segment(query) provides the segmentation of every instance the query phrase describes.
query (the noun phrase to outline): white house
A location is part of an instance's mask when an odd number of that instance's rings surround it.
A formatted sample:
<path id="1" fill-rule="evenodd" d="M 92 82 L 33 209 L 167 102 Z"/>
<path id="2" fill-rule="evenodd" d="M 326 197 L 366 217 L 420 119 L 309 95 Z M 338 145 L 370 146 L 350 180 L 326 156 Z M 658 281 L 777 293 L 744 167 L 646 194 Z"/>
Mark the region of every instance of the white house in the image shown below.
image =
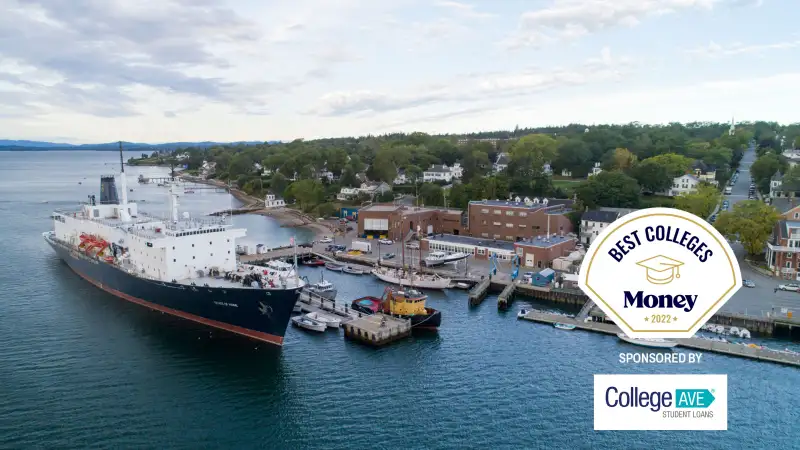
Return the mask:
<path id="1" fill-rule="evenodd" d="M 337 195 L 337 200 L 344 201 L 350 200 L 358 196 L 360 192 L 358 188 L 342 187 Z"/>
<path id="2" fill-rule="evenodd" d="M 588 175 L 588 177 L 590 177 L 598 174 L 602 172 L 602 169 L 599 162 L 596 162 Z"/>
<path id="3" fill-rule="evenodd" d="M 393 181 L 394 186 L 395 185 L 402 185 L 406 184 L 410 181 L 409 180 L 405 173 L 405 169 L 399 169 L 398 168 L 396 177 Z"/>
<path id="4" fill-rule="evenodd" d="M 186 160 L 189 158 L 189 154 L 187 153 L 182 153 L 180 154 L 176 154 L 175 156 L 176 160 L 181 161 Z"/>
<path id="5" fill-rule="evenodd" d="M 632 209 L 614 208 L 599 208 L 601 209 L 587 211 L 582 214 L 580 232 L 580 242 L 588 246 L 593 243 L 594 239 L 607 227 L 619 218 L 635 210 Z"/>
<path id="6" fill-rule="evenodd" d="M 504 171 L 508 166 L 510 159 L 507 153 L 499 153 L 493 166 L 493 172 L 496 173 Z"/>
<path id="7" fill-rule="evenodd" d="M 567 169 L 562 169 L 561 176 L 566 177 L 572 177 L 572 172 Z"/>
<path id="8" fill-rule="evenodd" d="M 387 183 L 383 182 L 364 182 L 358 189 L 359 193 L 370 195 L 374 195 L 381 194 L 391 191 L 391 187 Z"/>
<path id="9" fill-rule="evenodd" d="M 553 171 L 550 162 L 546 162 L 543 166 L 543 170 L 544 174 L 551 175 L 552 175 Z"/>
<path id="10" fill-rule="evenodd" d="M 462 168 L 460 163 L 456 162 L 456 164 L 455 162 L 451 168 L 450 167 L 454 179 L 461 179 L 463 175 L 463 168 Z"/>
<path id="11" fill-rule="evenodd" d="M 285 201 L 281 198 L 271 193 L 268 193 L 265 198 L 265 208 L 274 208 L 285 207 Z"/>
<path id="12" fill-rule="evenodd" d="M 427 169 L 423 173 L 423 182 L 430 182 L 443 181 L 449 183 L 453 180 L 453 173 L 450 168 L 446 165 L 432 165 Z"/>
<path id="13" fill-rule="evenodd" d="M 679 196 L 679 195 L 687 193 L 693 193 L 697 191 L 697 187 L 701 180 L 692 174 L 687 174 L 674 178 L 672 187 L 666 191 L 658 193 L 660 195 L 665 195 L 671 197 Z"/>
<path id="14" fill-rule="evenodd" d="M 789 165 L 789 167 L 793 167 L 799 163 L 800 163 L 800 150 L 796 149 L 788 149 L 790 150 L 785 150 L 782 154 L 786 159 Z"/>

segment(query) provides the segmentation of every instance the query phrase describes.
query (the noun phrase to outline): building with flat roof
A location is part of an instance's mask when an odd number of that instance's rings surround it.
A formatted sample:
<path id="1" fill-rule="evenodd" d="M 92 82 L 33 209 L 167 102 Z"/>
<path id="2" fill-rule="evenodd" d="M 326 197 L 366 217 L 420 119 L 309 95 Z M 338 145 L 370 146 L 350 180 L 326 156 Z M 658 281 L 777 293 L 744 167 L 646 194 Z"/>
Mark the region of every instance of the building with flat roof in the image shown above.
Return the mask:
<path id="1" fill-rule="evenodd" d="M 556 235 L 542 235 L 531 239 L 515 242 L 514 245 L 515 252 L 520 258 L 520 264 L 525 267 L 542 269 L 547 268 L 553 268 L 553 261 L 557 259 L 568 255 L 575 250 L 577 242 L 576 238 L 568 236 Z"/>
<path id="2" fill-rule="evenodd" d="M 564 234 L 572 232 L 573 228 L 571 220 L 565 215 L 572 211 L 574 200 L 568 199 L 528 198 L 522 199 L 518 197 L 513 200 L 491 200 L 471 201 L 468 206 L 468 220 L 467 224 L 470 236 L 513 241 L 535 238 L 537 236 L 550 233 Z"/>
<path id="3" fill-rule="evenodd" d="M 446 234 L 435 234 L 422 240 L 419 247 L 423 250 L 432 251 L 459 252 L 471 254 L 477 259 L 486 260 L 493 253 L 497 255 L 498 260 L 509 261 L 512 259 L 515 251 L 514 243 L 506 241 L 498 240 L 476 238 L 467 236 Z"/>
<path id="4" fill-rule="evenodd" d="M 436 233 L 448 233 L 458 235 L 464 234 L 462 211 L 440 208 L 430 208 L 391 204 L 373 204 L 359 210 L 358 221 L 358 235 L 367 238 L 374 238 L 385 237 L 397 241 L 404 241 L 419 230 L 423 236 Z"/>

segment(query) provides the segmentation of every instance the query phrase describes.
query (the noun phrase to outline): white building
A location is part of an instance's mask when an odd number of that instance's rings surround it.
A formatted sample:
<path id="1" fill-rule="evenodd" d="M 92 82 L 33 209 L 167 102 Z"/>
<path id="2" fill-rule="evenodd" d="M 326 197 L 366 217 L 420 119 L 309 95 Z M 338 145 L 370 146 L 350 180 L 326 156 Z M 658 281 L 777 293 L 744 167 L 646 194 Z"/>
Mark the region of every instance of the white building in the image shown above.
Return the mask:
<path id="1" fill-rule="evenodd" d="M 670 197 L 675 197 L 683 194 L 687 194 L 696 192 L 700 179 L 691 174 L 687 174 L 674 178 L 672 187 L 666 191 L 658 193 L 660 195 L 664 195 Z"/>
<path id="2" fill-rule="evenodd" d="M 598 162 L 596 162 L 588 175 L 588 177 L 594 176 L 602 172 L 601 164 Z"/>
<path id="3" fill-rule="evenodd" d="M 337 200 L 344 201 L 352 200 L 354 198 L 358 196 L 360 192 L 358 188 L 342 187 L 337 195 Z"/>
<path id="4" fill-rule="evenodd" d="M 271 193 L 266 195 L 265 200 L 265 208 L 274 208 L 285 207 L 285 201 L 281 198 Z"/>
<path id="5" fill-rule="evenodd" d="M 552 175 L 553 171 L 550 162 L 546 162 L 543 166 L 543 173 L 548 175 Z"/>
<path id="6" fill-rule="evenodd" d="M 450 169 L 453 175 L 454 180 L 455 179 L 461 179 L 463 175 L 463 168 L 460 163 L 457 162 L 453 164 L 453 165 Z"/>
<path id="7" fill-rule="evenodd" d="M 493 172 L 496 173 L 504 171 L 508 166 L 510 159 L 508 153 L 499 153 L 493 165 Z"/>
<path id="8" fill-rule="evenodd" d="M 787 160 L 789 167 L 793 167 L 799 163 L 800 163 L 800 150 L 796 149 L 790 149 L 783 152 L 782 154 Z"/>
<path id="9" fill-rule="evenodd" d="M 443 181 L 449 183 L 453 180 L 453 173 L 449 167 L 445 165 L 432 165 L 427 169 L 423 173 L 423 181 L 428 183 L 432 182 Z"/>
<path id="10" fill-rule="evenodd" d="M 404 169 L 398 169 L 396 178 L 393 180 L 393 184 L 396 185 L 404 185 L 408 183 L 410 181 L 406 175 Z"/>
<path id="11" fill-rule="evenodd" d="M 582 214 L 580 232 L 580 242 L 585 245 L 591 245 L 596 237 L 608 226 L 619 218 L 635 210 L 632 209 L 614 208 L 599 208 L 601 209 L 587 211 Z"/>
<path id="12" fill-rule="evenodd" d="M 387 183 L 383 182 L 364 182 L 358 189 L 359 193 L 367 194 L 371 196 L 385 193 L 391 191 L 391 187 Z"/>

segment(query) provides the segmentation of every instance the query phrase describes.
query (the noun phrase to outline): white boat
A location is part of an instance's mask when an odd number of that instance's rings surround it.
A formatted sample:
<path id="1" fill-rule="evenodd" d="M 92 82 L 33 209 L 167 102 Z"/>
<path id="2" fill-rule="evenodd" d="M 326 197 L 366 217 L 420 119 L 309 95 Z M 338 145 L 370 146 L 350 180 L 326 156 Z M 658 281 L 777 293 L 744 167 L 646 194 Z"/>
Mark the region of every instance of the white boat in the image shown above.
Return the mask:
<path id="1" fill-rule="evenodd" d="M 575 325 L 558 322 L 557 322 L 553 324 L 555 328 L 565 330 L 573 330 L 577 327 Z"/>
<path id="2" fill-rule="evenodd" d="M 337 290 L 333 284 L 326 280 L 322 279 L 320 282 L 313 284 L 309 284 L 305 289 L 309 292 L 328 299 L 334 299 L 337 294 Z"/>
<path id="3" fill-rule="evenodd" d="M 463 289 L 466 290 L 471 288 L 471 284 L 462 282 L 458 282 L 451 285 L 451 288 Z"/>
<path id="4" fill-rule="evenodd" d="M 383 267 L 372 269 L 371 273 L 377 278 L 382 281 L 390 284 L 406 286 L 421 289 L 443 290 L 449 288 L 451 284 L 451 279 L 440 276 L 436 274 L 423 274 L 404 271 L 400 269 L 396 269 Z"/>
<path id="5" fill-rule="evenodd" d="M 324 332 L 327 328 L 326 324 L 320 321 L 309 318 L 304 315 L 302 316 L 296 316 L 291 319 L 294 325 L 308 330 L 320 332 Z"/>
<path id="6" fill-rule="evenodd" d="M 307 318 L 321 322 L 326 324 L 328 328 L 340 328 L 341 320 L 337 317 L 323 313 L 319 312 L 311 312 L 306 315 Z"/>
<path id="7" fill-rule="evenodd" d="M 365 272 L 359 269 L 354 268 L 350 266 L 344 266 L 341 270 L 345 273 L 356 275 L 363 275 Z"/>
<path id="8" fill-rule="evenodd" d="M 518 312 L 517 317 L 519 319 L 523 318 L 527 315 L 528 311 L 526 309 L 522 309 Z"/>
<path id="9" fill-rule="evenodd" d="M 671 348 L 677 345 L 677 342 L 658 338 L 633 338 L 629 337 L 623 333 L 616 334 L 619 339 L 632 344 L 637 345 L 654 348 Z"/>
<path id="10" fill-rule="evenodd" d="M 324 267 L 329 270 L 341 272 L 342 271 L 344 267 L 343 265 L 331 262 L 327 262 Z"/>
<path id="11" fill-rule="evenodd" d="M 435 251 L 429 253 L 427 257 L 424 258 L 424 264 L 428 267 L 432 267 L 445 264 L 453 264 L 465 259 L 469 257 L 470 255 L 466 253 L 459 252 L 455 253 L 448 253 L 440 251 Z"/>
<path id="12" fill-rule="evenodd" d="M 302 307 L 300 303 L 299 302 L 294 305 L 292 313 L 302 313 Z"/>
<path id="13" fill-rule="evenodd" d="M 747 339 L 751 338 L 751 334 L 749 331 L 749 330 L 742 328 L 739 332 L 739 337 Z"/>

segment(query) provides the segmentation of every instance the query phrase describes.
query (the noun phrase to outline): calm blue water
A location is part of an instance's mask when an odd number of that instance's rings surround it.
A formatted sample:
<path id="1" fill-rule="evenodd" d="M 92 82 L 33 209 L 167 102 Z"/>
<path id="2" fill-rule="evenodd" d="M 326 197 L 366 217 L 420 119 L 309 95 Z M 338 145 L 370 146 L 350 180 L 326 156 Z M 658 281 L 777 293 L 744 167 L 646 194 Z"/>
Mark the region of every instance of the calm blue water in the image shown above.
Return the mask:
<path id="1" fill-rule="evenodd" d="M 514 313 L 498 314 L 493 297 L 471 310 L 463 293 L 431 294 L 430 305 L 443 311 L 443 326 L 438 335 L 415 337 L 377 351 L 343 340 L 340 332 L 312 335 L 290 328 L 282 350 L 219 334 L 130 305 L 96 289 L 73 274 L 42 241 L 40 233 L 50 229 L 49 213 L 53 208 L 70 206 L 97 190 L 98 175 L 116 170 L 114 153 L 78 152 L 0 153 L 0 306 L 0 448 L 328 448 L 443 448 L 798 448 L 796 428 L 800 415 L 795 399 L 800 380 L 799 370 L 706 353 L 700 366 L 621 366 L 617 354 L 637 350 L 610 337 L 580 332 L 560 332 L 550 327 L 515 320 Z M 593 432 L 592 375 L 596 373 L 728 373 L 729 393 L 729 432 Z M 252 240 L 274 246 L 283 244 L 299 230 L 281 229 L 265 217 L 238 216 L 236 222 L 248 227 Z M 165 189 L 135 184 L 138 173 L 161 174 L 161 168 L 129 168 L 133 199 L 146 199 L 141 207 L 151 211 L 166 210 Z M 383 287 L 371 279 L 327 272 L 344 298 L 380 293 Z M 207 191 L 184 197 L 182 208 L 198 214 L 228 207 L 228 196 Z M 314 281 L 320 269 L 308 269 L 305 274 Z"/>

